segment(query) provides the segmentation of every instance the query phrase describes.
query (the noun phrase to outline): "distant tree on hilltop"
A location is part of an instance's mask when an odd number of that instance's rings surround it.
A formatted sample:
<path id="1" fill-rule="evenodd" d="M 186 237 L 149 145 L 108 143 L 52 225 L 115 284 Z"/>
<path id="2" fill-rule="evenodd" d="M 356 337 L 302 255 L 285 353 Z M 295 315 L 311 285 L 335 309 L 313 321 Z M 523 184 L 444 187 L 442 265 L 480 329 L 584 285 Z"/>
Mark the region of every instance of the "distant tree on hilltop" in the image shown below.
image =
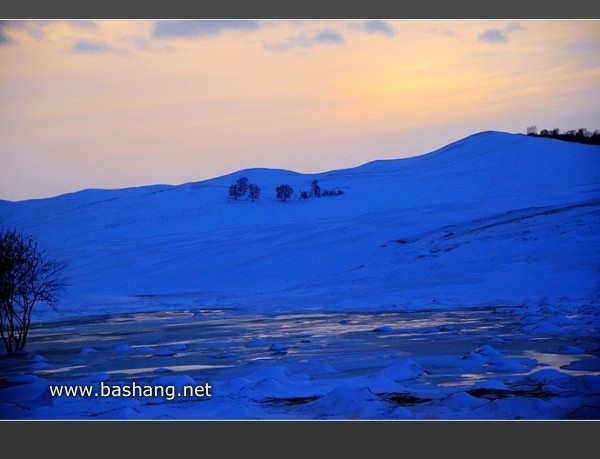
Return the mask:
<path id="1" fill-rule="evenodd" d="M 238 179 L 236 183 L 242 196 L 247 192 L 248 188 L 248 180 L 246 177 L 242 177 Z"/>
<path id="2" fill-rule="evenodd" d="M 293 194 L 293 190 L 290 186 L 286 184 L 281 184 L 283 185 L 279 185 L 276 189 L 276 197 L 283 202 L 284 202 L 290 199 Z"/>
<path id="3" fill-rule="evenodd" d="M 249 184 L 248 187 L 248 196 L 252 202 L 257 201 L 260 195 L 260 188 L 255 184 Z"/>
<path id="4" fill-rule="evenodd" d="M 247 189 L 247 184 L 248 180 L 244 177 L 241 177 L 233 184 L 229 186 L 229 196 L 237 200 L 237 199 L 241 197 L 246 193 Z"/>
<path id="5" fill-rule="evenodd" d="M 320 197 L 339 196 L 343 194 L 343 191 L 336 189 L 330 190 L 332 189 L 322 189 L 318 183 L 318 182 L 315 178 L 311 183 L 311 189 L 310 193 L 306 192 L 307 191 L 302 191 L 300 195 L 300 199 L 304 200 L 310 197 Z"/>
<path id="6" fill-rule="evenodd" d="M 241 177 L 233 184 L 229 185 L 228 192 L 229 196 L 236 200 L 248 194 L 248 196 L 252 202 L 258 200 L 260 193 L 260 188 L 255 184 L 249 184 L 247 177 Z"/>
<path id="7" fill-rule="evenodd" d="M 558 128 L 550 129 L 543 129 L 538 133 L 537 126 L 528 126 L 526 132 L 528 136 L 545 137 L 559 140 L 582 143 L 594 145 L 600 145 L 600 130 L 597 129 L 592 132 L 585 128 L 573 129 L 562 132 Z"/>
<path id="8" fill-rule="evenodd" d="M 318 186 L 318 182 L 315 178 L 311 183 L 311 194 L 316 197 L 320 197 L 321 195 L 321 189 L 319 185 Z"/>
<path id="9" fill-rule="evenodd" d="M 538 134 L 537 127 L 535 126 L 528 126 L 526 130 L 527 135 L 536 135 Z"/>

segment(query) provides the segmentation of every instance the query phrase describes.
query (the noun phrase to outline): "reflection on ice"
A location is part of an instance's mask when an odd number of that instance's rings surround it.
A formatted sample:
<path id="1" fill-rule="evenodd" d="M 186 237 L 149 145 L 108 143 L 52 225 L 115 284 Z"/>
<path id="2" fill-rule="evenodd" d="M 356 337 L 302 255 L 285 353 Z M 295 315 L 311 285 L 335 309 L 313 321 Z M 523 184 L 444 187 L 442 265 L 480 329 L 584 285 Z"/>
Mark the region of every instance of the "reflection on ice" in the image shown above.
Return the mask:
<path id="1" fill-rule="evenodd" d="M 519 325 L 510 307 L 505 314 L 500 307 L 462 310 L 370 313 L 322 313 L 261 315 L 257 314 L 231 314 L 224 310 L 195 310 L 131 313 L 104 317 L 100 316 L 67 320 L 46 326 L 40 325 L 31 328 L 30 351 L 42 353 L 52 366 L 38 371 L 67 374 L 87 367 L 89 372 L 102 371 L 132 375 L 150 372 L 159 367 L 194 374 L 209 371 L 216 376 L 219 371 L 235 368 L 242 369 L 250 363 L 274 361 L 284 361 L 289 364 L 318 360 L 324 361 L 341 371 L 351 366 L 353 373 L 374 371 L 400 357 L 427 363 L 430 370 L 424 378 L 438 384 L 450 384 L 475 379 L 485 371 L 483 367 L 501 369 L 520 368 L 518 360 L 513 366 L 507 359 L 528 359 L 538 363 L 522 373 L 528 373 L 540 365 L 558 368 L 574 360 L 574 356 L 547 352 L 549 336 L 542 340 L 514 338 Z M 475 343 L 483 344 L 494 340 L 506 360 L 493 362 L 485 355 L 477 356 Z M 72 365 L 76 355 L 87 365 Z M 72 332 L 75 326 L 80 331 L 75 337 Z M 471 365 L 475 371 L 469 371 L 464 365 Z M 388 354 L 387 360 L 382 360 L 382 354 Z"/>
<path id="2" fill-rule="evenodd" d="M 131 368 L 116 370 L 110 370 L 106 373 L 113 374 L 118 374 L 135 375 L 157 373 L 180 372 L 184 372 L 188 373 L 193 371 L 228 367 L 228 365 L 201 365 L 175 365 L 163 367 L 153 367 Z"/>
<path id="3" fill-rule="evenodd" d="M 147 383 L 162 375 L 210 382 L 220 396 L 203 407 L 231 403 L 213 417 L 221 418 L 239 405 L 237 398 L 247 398 L 244 403 L 265 404 L 279 413 L 308 418 L 332 405 L 346 406 L 349 401 L 336 400 L 341 395 L 361 394 L 373 402 L 362 407 L 367 418 L 377 409 L 392 416 L 411 417 L 413 412 L 438 402 L 434 417 L 453 418 L 453 403 L 467 403 L 466 408 L 477 410 L 491 403 L 508 403 L 510 397 L 529 397 L 546 398 L 562 390 L 553 383 L 540 388 L 537 383 L 539 371 L 552 371 L 563 378 L 581 375 L 600 375 L 594 364 L 567 369 L 574 362 L 594 356 L 588 352 L 597 347 L 597 337 L 582 335 L 579 330 L 534 339 L 521 328 L 523 323 L 513 309 L 496 307 L 464 310 L 369 313 L 241 314 L 222 310 L 199 314 L 194 310 L 87 317 L 33 326 L 30 334 L 29 359 L 5 359 L 0 378 L 0 395 L 10 399 L 20 393 L 17 381 L 26 376 L 50 379 L 56 384 L 70 384 L 95 378 L 100 375 L 114 383 L 131 382 Z M 24 402 L 16 399 L 11 405 L 19 414 Z M 42 380 L 37 390 L 46 390 Z"/>

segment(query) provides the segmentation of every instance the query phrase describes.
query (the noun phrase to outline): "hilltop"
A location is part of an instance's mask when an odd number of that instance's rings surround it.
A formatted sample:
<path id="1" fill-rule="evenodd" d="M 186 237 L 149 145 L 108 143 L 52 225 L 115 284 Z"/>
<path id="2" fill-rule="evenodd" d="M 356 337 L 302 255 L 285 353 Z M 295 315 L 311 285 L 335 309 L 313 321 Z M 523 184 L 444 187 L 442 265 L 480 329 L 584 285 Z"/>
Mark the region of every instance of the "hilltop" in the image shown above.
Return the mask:
<path id="1" fill-rule="evenodd" d="M 588 297 L 598 294 L 597 269 L 599 239 L 596 231 L 600 218 L 600 147 L 499 132 L 481 132 L 430 153 L 404 159 L 374 161 L 355 168 L 310 174 L 268 169 L 246 169 L 222 177 L 179 185 L 157 185 L 115 190 L 84 190 L 50 198 L 0 203 L 0 218 L 3 224 L 32 233 L 52 255 L 68 262 L 67 281 L 70 286 L 58 314 L 38 306 L 39 317 L 180 307 L 184 305 L 229 307 L 241 312 L 258 311 L 417 308 L 502 302 L 514 305 L 541 298 Z M 242 176 L 262 189 L 258 202 L 228 197 L 228 187 Z M 313 179 L 324 189 L 340 189 L 343 195 L 298 200 L 300 190 L 309 190 Z M 275 187 L 287 183 L 297 192 L 287 203 L 276 200 Z"/>

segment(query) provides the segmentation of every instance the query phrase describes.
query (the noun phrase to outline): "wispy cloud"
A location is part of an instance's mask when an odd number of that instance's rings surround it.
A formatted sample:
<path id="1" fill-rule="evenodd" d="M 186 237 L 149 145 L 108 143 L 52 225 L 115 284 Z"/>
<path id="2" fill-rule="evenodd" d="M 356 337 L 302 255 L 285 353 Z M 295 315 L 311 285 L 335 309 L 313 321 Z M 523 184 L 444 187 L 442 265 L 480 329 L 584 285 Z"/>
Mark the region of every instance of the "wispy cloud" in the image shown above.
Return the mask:
<path id="1" fill-rule="evenodd" d="M 330 44 L 335 45 L 341 45 L 345 44 L 344 36 L 340 33 L 331 29 L 318 31 L 310 36 L 305 33 L 301 33 L 284 41 L 272 42 L 263 42 L 263 48 L 271 52 L 284 53 L 298 48 L 305 49 L 320 45 L 326 45 Z"/>
<path id="2" fill-rule="evenodd" d="M 333 30 L 326 30 L 317 32 L 314 36 L 314 41 L 317 43 L 321 43 L 325 44 L 329 43 L 334 44 L 344 44 L 345 41 L 343 35 Z"/>
<path id="3" fill-rule="evenodd" d="M 174 47 L 168 44 L 168 42 L 160 42 L 160 43 L 145 36 L 137 35 L 132 38 L 132 41 L 138 50 L 145 52 L 155 53 L 156 52 L 162 52 L 171 53 L 175 51 Z"/>
<path id="4" fill-rule="evenodd" d="M 362 22 L 359 26 L 360 29 L 363 30 L 369 34 L 380 34 L 387 37 L 392 37 L 396 35 L 396 31 L 391 25 L 386 22 L 382 20 L 368 20 Z"/>
<path id="5" fill-rule="evenodd" d="M 219 35 L 228 30 L 242 30 L 251 31 L 260 29 L 260 25 L 258 21 L 252 20 L 164 20 L 155 22 L 152 32 L 152 37 L 157 39 L 180 38 L 196 38 Z"/>
<path id="6" fill-rule="evenodd" d="M 442 29 L 435 28 L 431 30 L 434 34 L 442 36 L 448 38 L 453 38 L 457 36 L 456 32 L 452 30 L 448 29 Z"/>
<path id="7" fill-rule="evenodd" d="M 505 43 L 509 41 L 509 35 L 515 32 L 521 31 L 525 29 L 519 24 L 517 23 L 512 23 L 501 29 L 493 28 L 485 31 L 478 36 L 478 39 L 480 42 L 492 44 L 500 44 Z"/>
<path id="8" fill-rule="evenodd" d="M 87 40 L 78 40 L 74 42 L 70 50 L 75 53 L 101 53 L 109 51 L 109 47 L 104 43 Z"/>
<path id="9" fill-rule="evenodd" d="M 492 44 L 504 43 L 508 41 L 508 37 L 507 34 L 498 29 L 489 29 L 479 35 L 479 41 Z"/>
<path id="10" fill-rule="evenodd" d="M 10 23 L 10 21 L 2 20 L 0 20 L 0 46 L 13 44 L 14 42 L 11 38 L 6 32 L 7 27 Z"/>
<path id="11" fill-rule="evenodd" d="M 42 41 L 48 39 L 48 29 L 59 24 L 68 24 L 75 28 L 91 31 L 100 29 L 98 22 L 93 20 L 12 20 L 8 21 L 0 21 L 0 29 L 5 26 L 9 25 L 16 30 L 23 30 L 31 37 L 38 41 Z"/>

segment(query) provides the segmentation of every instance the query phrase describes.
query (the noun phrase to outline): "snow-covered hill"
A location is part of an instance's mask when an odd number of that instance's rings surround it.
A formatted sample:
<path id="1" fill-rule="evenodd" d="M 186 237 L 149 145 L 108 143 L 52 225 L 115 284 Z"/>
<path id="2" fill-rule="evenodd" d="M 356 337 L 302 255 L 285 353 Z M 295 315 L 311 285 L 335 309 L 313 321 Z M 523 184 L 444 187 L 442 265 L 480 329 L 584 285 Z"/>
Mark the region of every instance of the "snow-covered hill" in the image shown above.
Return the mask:
<path id="1" fill-rule="evenodd" d="M 31 233 L 50 254 L 69 263 L 65 278 L 70 285 L 58 313 L 39 307 L 35 312 L 40 318 L 95 313 L 105 303 L 105 312 L 127 311 L 132 308 L 164 308 L 190 301 L 199 306 L 226 305 L 242 311 L 381 309 L 445 304 L 520 303 L 541 298 L 588 297 L 599 294 L 600 198 L 600 147 L 498 132 L 482 132 L 420 157 L 372 162 L 355 168 L 308 175 L 280 170 L 252 169 L 209 180 L 176 186 L 160 185 L 118 190 L 86 190 L 53 198 L 0 203 L 1 224 Z M 262 189 L 260 199 L 254 203 L 245 198 L 236 201 L 228 196 L 228 187 L 243 175 Z M 310 183 L 316 179 L 321 189 L 341 189 L 342 195 L 299 200 L 301 190 L 310 192 Z M 276 200 L 275 187 L 288 183 L 296 192 L 289 202 Z M 143 305 L 131 298 L 145 298 Z"/>
<path id="2" fill-rule="evenodd" d="M 46 199 L 0 203 L 0 224 L 34 235 L 51 256 L 67 262 L 66 279 L 69 285 L 57 311 L 36 304 L 26 351 L 14 358 L 0 358 L 0 419 L 600 419 L 600 147 L 499 132 L 482 132 L 431 153 L 408 159 L 376 161 L 355 168 L 307 175 L 282 170 L 250 169 L 209 180 L 177 186 L 159 185 L 119 190 L 87 190 Z M 228 188 L 243 176 L 262 189 L 259 201 L 229 198 Z M 299 199 L 301 190 L 308 192 L 314 179 L 323 190 L 340 190 L 343 194 Z M 287 203 L 276 199 L 275 188 L 286 183 L 297 192 Z M 212 397 L 184 395 L 183 386 L 209 389 Z M 65 396 L 51 393 L 66 388 L 89 391 Z"/>

